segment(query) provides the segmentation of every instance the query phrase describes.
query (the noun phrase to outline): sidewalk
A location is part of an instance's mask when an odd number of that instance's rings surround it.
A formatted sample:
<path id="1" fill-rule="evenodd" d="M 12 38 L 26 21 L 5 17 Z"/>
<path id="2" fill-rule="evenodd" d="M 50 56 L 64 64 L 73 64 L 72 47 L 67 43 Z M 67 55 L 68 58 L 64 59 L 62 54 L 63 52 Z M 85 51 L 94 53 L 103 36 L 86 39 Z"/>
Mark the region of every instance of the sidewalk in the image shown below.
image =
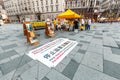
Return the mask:
<path id="1" fill-rule="evenodd" d="M 26 37 L 23 35 L 22 24 L 6 24 L 2 26 L 0 26 L 0 80 L 50 80 L 120 80 L 120 24 L 118 23 L 112 23 L 114 24 L 107 23 L 103 24 L 97 23 L 92 24 L 94 27 L 90 30 L 92 31 L 80 31 L 77 35 L 73 32 L 64 32 L 56 31 L 56 37 L 54 38 L 46 38 L 44 35 L 44 30 L 40 30 L 36 31 L 36 34 L 41 35 L 37 37 L 40 39 L 40 44 L 35 46 L 31 46 L 31 45 L 26 43 Z M 29 57 L 26 55 L 29 51 L 38 47 L 46 43 L 61 37 L 66 38 L 77 41 L 78 45 L 60 62 L 56 67 L 51 69 L 40 62 L 33 60 Z"/>

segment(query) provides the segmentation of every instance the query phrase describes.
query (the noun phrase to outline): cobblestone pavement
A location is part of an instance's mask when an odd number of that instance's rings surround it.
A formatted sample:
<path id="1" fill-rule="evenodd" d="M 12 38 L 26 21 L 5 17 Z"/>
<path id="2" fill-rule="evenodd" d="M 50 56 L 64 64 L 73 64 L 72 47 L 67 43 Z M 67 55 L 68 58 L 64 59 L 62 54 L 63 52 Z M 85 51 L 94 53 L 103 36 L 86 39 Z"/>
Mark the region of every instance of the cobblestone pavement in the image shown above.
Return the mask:
<path id="1" fill-rule="evenodd" d="M 99 23 L 93 23 L 90 31 L 80 31 L 77 34 L 73 32 L 60 31 L 56 31 L 56 37 L 54 38 L 49 38 L 45 37 L 44 32 L 44 30 L 39 30 L 35 31 L 38 36 L 39 41 L 40 39 L 40 44 L 35 46 L 29 45 L 31 44 L 26 43 L 26 38 L 23 34 L 22 24 L 6 24 L 2 26 L 0 26 L 0 80 L 120 80 L 120 23 L 111 23 L 113 24 L 107 23 L 103 23 L 105 24 Z M 38 47 L 46 43 L 61 37 L 68 38 L 72 40 L 78 41 L 78 45 L 60 62 L 56 67 L 51 69 L 40 62 L 38 61 L 32 60 L 31 58 L 27 56 L 28 52 L 29 51 Z"/>

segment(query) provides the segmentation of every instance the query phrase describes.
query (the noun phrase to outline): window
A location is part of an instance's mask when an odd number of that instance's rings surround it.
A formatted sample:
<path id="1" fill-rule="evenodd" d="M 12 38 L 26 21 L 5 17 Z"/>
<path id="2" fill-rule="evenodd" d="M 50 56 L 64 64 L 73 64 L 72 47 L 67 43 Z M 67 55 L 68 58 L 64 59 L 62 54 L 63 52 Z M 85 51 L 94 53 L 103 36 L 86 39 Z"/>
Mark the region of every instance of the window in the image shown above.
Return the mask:
<path id="1" fill-rule="evenodd" d="M 41 7 L 42 11 L 43 13 L 44 11 L 44 7 Z"/>
<path id="2" fill-rule="evenodd" d="M 53 6 L 51 6 L 51 13 L 53 10 Z"/>
<path id="3" fill-rule="evenodd" d="M 56 11 L 58 11 L 58 5 L 56 5 Z"/>
<path id="4" fill-rule="evenodd" d="M 46 10 L 48 13 L 48 6 L 46 6 Z"/>
<path id="5" fill-rule="evenodd" d="M 58 3 L 58 0 L 56 0 L 56 3 Z"/>
<path id="6" fill-rule="evenodd" d="M 70 6 L 70 2 L 68 0 L 67 5 L 68 9 Z"/>
<path id="7" fill-rule="evenodd" d="M 43 5 L 43 0 L 41 0 L 41 5 Z"/>
<path id="8" fill-rule="evenodd" d="M 48 5 L 48 0 L 46 0 L 46 5 Z"/>
<path id="9" fill-rule="evenodd" d="M 37 0 L 36 3 L 38 7 L 39 5 L 38 1 Z"/>
<path id="10" fill-rule="evenodd" d="M 80 1 L 77 1 L 77 6 L 80 7 Z"/>
<path id="11" fill-rule="evenodd" d="M 85 2 L 83 2 L 83 6 L 85 6 Z"/>
<path id="12" fill-rule="evenodd" d="M 51 4 L 53 4 L 53 0 L 51 0 Z"/>
<path id="13" fill-rule="evenodd" d="M 75 7 L 75 1 L 72 1 L 72 7 Z"/>
<path id="14" fill-rule="evenodd" d="M 97 7 L 99 5 L 99 1 L 97 1 L 96 4 Z"/>

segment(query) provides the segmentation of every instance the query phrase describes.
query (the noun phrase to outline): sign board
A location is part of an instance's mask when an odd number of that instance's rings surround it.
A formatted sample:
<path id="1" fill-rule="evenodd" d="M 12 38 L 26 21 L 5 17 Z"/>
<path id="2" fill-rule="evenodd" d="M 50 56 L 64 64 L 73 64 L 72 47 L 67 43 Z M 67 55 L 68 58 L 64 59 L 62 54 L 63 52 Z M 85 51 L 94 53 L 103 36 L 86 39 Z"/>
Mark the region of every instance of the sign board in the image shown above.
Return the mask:
<path id="1" fill-rule="evenodd" d="M 51 42 L 47 43 L 44 45 L 28 52 L 30 53 L 26 55 L 28 55 L 28 56 L 35 60 L 37 60 L 41 62 L 49 67 L 54 67 L 61 61 L 62 61 L 63 58 L 78 44 L 76 43 L 78 42 L 74 41 L 68 39 L 62 38 L 58 38 L 60 39 L 57 39 Z"/>
<path id="2" fill-rule="evenodd" d="M 27 27 L 28 32 L 32 31 L 33 29 L 31 24 L 26 24 L 26 29 Z"/>

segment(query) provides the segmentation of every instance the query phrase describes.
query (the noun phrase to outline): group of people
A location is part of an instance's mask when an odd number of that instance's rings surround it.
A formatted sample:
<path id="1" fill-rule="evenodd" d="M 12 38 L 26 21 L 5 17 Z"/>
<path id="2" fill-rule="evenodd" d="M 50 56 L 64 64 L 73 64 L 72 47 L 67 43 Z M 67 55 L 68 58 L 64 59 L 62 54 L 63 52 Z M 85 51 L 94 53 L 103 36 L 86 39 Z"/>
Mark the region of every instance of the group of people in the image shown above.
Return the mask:
<path id="1" fill-rule="evenodd" d="M 54 32 L 55 30 L 58 31 L 58 30 L 63 31 L 61 30 L 70 31 L 74 31 L 76 33 L 80 30 L 78 29 L 83 30 L 90 30 L 91 20 L 92 19 L 79 19 L 81 20 L 75 19 L 63 19 L 65 20 L 57 19 L 56 21 L 56 19 L 52 21 L 53 20 L 47 19 L 46 22 L 46 26 L 45 33 L 46 35 L 50 33 L 52 36 L 55 36 Z"/>

